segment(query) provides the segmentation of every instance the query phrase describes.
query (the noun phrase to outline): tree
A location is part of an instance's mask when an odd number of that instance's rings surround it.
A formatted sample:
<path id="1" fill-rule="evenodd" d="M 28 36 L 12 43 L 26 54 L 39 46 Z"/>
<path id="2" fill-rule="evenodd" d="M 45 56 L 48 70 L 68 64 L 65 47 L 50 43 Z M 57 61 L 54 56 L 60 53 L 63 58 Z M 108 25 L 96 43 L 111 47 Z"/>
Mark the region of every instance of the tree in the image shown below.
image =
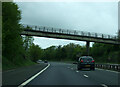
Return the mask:
<path id="1" fill-rule="evenodd" d="M 94 57 L 96 62 L 106 62 L 111 63 L 109 62 L 114 63 L 118 63 L 120 52 L 119 54 L 120 50 L 119 51 L 120 47 L 118 45 L 106 44 L 98 43 L 94 43 L 92 47 L 91 48 L 90 54 Z"/>
<path id="2" fill-rule="evenodd" d="M 13 62 L 16 62 L 16 60 L 22 57 L 23 52 L 23 48 L 22 45 L 23 47 L 22 37 L 19 35 L 21 31 L 21 24 L 20 26 L 19 22 L 21 18 L 21 12 L 16 4 L 12 2 L 3 2 L 2 5 L 2 10 L 3 8 L 2 13 L 2 28 L 3 26 L 2 33 L 2 48 L 3 56 Z"/>
<path id="3" fill-rule="evenodd" d="M 31 36 L 24 36 L 23 38 L 23 42 L 24 42 L 23 46 L 25 49 L 27 51 L 29 47 L 33 44 L 34 38 Z"/>
<path id="4" fill-rule="evenodd" d="M 41 59 L 42 54 L 42 50 L 38 45 L 32 44 L 28 50 L 30 59 L 34 62 L 35 62 L 39 59 Z"/>

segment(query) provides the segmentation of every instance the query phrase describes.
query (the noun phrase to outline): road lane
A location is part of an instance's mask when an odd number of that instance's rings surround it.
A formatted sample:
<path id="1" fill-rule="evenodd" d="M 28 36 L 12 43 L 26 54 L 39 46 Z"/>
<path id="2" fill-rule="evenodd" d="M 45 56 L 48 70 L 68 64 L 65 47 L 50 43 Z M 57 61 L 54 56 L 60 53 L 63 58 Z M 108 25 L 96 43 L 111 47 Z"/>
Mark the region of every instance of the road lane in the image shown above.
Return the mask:
<path id="1" fill-rule="evenodd" d="M 52 65 L 45 71 L 29 83 L 28 85 L 100 85 L 100 82 L 89 80 L 89 79 L 84 77 L 84 75 L 79 73 L 78 71 L 78 73 L 74 71 L 76 69 L 72 66 L 74 66 L 73 64 L 59 63 L 53 62 L 49 63 Z M 72 68 L 67 68 L 70 67 Z"/>
<path id="2" fill-rule="evenodd" d="M 103 84 L 110 85 L 110 86 L 113 85 L 120 85 L 119 81 L 120 79 L 120 72 L 113 71 L 101 69 L 96 68 L 95 71 L 91 71 L 88 69 L 84 69 L 79 71 L 80 74 L 84 75 L 85 74 L 89 76 L 88 80 L 89 78 L 90 80 L 99 82 Z M 76 65 L 71 65 L 71 68 L 75 68 L 74 69 L 75 72 L 77 70 Z"/>
<path id="3" fill-rule="evenodd" d="M 101 69 L 96 69 L 95 71 L 91 71 L 88 69 L 79 70 L 79 71 L 75 68 L 77 68 L 75 64 L 64 63 L 58 62 L 50 62 L 51 66 L 44 71 L 44 72 L 39 75 L 26 85 L 26 86 L 31 85 L 83 85 L 94 86 L 98 87 L 99 84 L 101 86 L 99 87 L 104 87 L 106 86 L 111 87 L 111 85 L 118 85 L 118 81 L 120 76 L 118 72 L 113 72 L 106 70 L 108 71 Z M 33 76 L 37 74 L 39 72 L 36 70 L 40 70 L 40 66 L 38 64 L 37 66 L 35 65 L 36 66 L 27 67 L 15 70 L 11 70 L 3 73 L 3 81 L 4 85 L 14 85 L 21 84 L 29 79 Z M 22 78 L 26 78 L 29 74 L 29 77 L 30 75 L 32 76 L 28 78 L 24 80 L 25 79 L 20 79 Z M 16 78 L 18 77 L 22 77 L 20 78 Z M 112 86 L 115 87 L 117 86 Z M 34 70 L 34 74 L 33 72 Z"/>

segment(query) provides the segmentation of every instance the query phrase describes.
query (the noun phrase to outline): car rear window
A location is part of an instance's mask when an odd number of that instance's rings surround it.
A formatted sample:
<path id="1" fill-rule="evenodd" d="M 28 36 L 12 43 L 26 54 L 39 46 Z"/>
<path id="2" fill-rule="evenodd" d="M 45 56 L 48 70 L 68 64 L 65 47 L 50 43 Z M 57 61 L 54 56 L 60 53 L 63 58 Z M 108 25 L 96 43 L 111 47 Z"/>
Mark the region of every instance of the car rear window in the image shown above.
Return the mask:
<path id="1" fill-rule="evenodd" d="M 92 61 L 94 59 L 90 58 L 82 58 L 79 60 L 83 60 L 84 62 L 87 61 Z"/>

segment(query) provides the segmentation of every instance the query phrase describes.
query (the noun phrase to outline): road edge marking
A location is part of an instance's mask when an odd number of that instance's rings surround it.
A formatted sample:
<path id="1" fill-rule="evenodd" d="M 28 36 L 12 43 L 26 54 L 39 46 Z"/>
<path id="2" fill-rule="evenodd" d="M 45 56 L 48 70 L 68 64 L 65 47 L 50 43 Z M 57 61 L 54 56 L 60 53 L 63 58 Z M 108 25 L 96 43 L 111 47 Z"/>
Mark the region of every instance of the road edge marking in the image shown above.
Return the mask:
<path id="1" fill-rule="evenodd" d="M 39 72 L 27 80 L 17 87 L 22 87 L 29 83 L 31 81 L 43 72 L 51 65 L 49 63 L 48 66 L 43 69 Z"/>

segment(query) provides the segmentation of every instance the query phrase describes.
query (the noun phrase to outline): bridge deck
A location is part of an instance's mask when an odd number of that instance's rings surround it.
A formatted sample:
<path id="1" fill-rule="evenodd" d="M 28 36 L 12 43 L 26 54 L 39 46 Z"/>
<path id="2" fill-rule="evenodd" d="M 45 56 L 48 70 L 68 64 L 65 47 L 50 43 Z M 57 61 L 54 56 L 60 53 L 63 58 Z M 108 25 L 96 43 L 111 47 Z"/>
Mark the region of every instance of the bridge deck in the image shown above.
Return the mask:
<path id="1" fill-rule="evenodd" d="M 89 36 L 81 35 L 69 34 L 65 33 L 53 32 L 44 31 L 34 30 L 26 29 L 20 34 L 23 35 L 33 36 L 46 37 L 53 38 L 64 39 L 75 40 L 82 41 L 97 42 L 101 43 L 116 44 L 120 44 L 120 43 L 117 39 L 109 38 L 105 38 L 97 37 Z"/>

